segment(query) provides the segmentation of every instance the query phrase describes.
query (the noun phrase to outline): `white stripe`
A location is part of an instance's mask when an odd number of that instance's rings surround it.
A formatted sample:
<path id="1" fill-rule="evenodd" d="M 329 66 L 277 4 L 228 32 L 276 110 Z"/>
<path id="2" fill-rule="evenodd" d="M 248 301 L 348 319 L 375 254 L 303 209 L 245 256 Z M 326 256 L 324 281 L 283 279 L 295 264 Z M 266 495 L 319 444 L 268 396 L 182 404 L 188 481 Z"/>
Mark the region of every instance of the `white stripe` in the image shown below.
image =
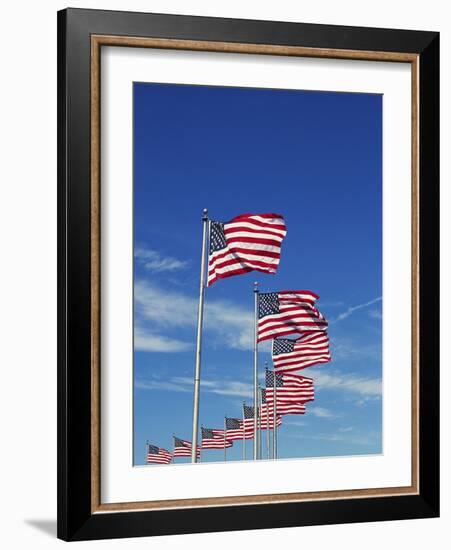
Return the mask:
<path id="1" fill-rule="evenodd" d="M 273 227 L 270 224 L 264 227 L 260 225 L 255 223 L 250 219 L 246 220 L 226 223 L 224 225 L 224 231 L 231 229 L 241 229 L 239 228 L 249 229 L 256 233 L 260 231 L 269 231 L 275 235 L 279 235 L 283 238 L 286 234 L 286 229 L 281 229 Z"/>
<path id="2" fill-rule="evenodd" d="M 285 227 L 285 223 L 284 219 L 279 217 L 275 218 L 268 218 L 262 217 L 258 215 L 253 215 L 248 217 L 249 220 L 254 220 L 269 224 L 270 225 L 284 225 Z"/>
<path id="3" fill-rule="evenodd" d="M 275 244 L 283 242 L 283 236 L 274 235 L 270 235 L 262 233 L 251 232 L 243 231 L 237 231 L 230 233 L 226 233 L 226 240 L 238 238 L 243 237 L 262 239 L 275 241 Z"/>

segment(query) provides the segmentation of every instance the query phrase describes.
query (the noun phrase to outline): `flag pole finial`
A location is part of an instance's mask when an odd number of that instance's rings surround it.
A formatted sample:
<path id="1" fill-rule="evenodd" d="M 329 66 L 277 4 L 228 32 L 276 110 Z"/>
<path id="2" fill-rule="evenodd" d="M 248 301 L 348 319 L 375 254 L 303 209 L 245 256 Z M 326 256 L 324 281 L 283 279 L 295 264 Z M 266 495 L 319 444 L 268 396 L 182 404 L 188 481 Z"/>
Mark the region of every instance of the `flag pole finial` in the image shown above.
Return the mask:
<path id="1" fill-rule="evenodd" d="M 208 219 L 208 210 L 209 209 L 205 208 L 203 210 L 203 215 L 202 219 L 204 220 Z"/>

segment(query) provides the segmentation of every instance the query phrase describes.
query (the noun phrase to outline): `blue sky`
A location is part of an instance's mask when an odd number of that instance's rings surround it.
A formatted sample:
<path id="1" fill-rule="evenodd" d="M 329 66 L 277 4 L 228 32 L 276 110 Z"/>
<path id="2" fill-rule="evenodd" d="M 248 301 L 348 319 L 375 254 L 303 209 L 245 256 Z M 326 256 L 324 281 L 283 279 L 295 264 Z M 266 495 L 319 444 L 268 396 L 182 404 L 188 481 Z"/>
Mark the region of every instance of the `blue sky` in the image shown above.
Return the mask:
<path id="1" fill-rule="evenodd" d="M 239 214 L 274 212 L 284 214 L 288 232 L 283 244 L 280 264 L 277 275 L 251 273 L 222 280 L 207 288 L 200 402 L 200 423 L 207 427 L 222 427 L 224 415 L 240 418 L 243 400 L 252 405 L 253 280 L 259 281 L 261 292 L 303 288 L 319 293 L 318 307 L 330 322 L 332 362 L 301 371 L 315 379 L 316 396 L 304 415 L 284 416 L 277 443 L 280 458 L 368 454 L 381 452 L 382 370 L 382 99 L 381 95 L 134 83 L 134 283 L 135 305 L 134 391 L 134 464 L 144 464 L 145 441 L 172 450 L 172 434 L 191 439 L 194 360 L 201 238 L 201 211 L 206 206 L 212 219 L 226 221 Z M 229 460 L 241 460 L 242 443 L 237 441 L 227 452 Z M 265 360 L 270 363 L 269 344 L 263 344 L 259 356 L 262 376 Z M 222 461 L 223 451 L 204 451 L 202 460 Z M 247 442 L 249 457 L 252 444 Z"/>

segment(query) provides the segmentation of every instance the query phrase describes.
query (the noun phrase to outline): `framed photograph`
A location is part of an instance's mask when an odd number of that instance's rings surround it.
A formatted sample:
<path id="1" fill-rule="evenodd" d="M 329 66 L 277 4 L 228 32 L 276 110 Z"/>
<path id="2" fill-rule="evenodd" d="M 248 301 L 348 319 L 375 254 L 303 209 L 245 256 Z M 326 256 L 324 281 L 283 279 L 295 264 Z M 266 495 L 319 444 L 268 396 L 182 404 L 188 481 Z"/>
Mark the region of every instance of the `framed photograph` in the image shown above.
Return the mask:
<path id="1" fill-rule="evenodd" d="M 69 9 L 58 12 L 58 187 L 59 199 L 58 537 L 77 540 L 432 517 L 439 515 L 439 301 L 438 292 L 439 34 L 433 32 Z"/>

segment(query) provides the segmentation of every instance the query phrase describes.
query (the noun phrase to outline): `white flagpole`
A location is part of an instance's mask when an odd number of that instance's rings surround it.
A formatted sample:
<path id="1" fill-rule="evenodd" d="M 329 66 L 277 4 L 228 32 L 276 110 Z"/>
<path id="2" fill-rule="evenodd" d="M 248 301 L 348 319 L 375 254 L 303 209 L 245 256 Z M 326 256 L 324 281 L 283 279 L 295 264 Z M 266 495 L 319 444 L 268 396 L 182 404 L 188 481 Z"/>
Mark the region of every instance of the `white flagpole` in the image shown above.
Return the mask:
<path id="1" fill-rule="evenodd" d="M 262 457 L 262 437 L 263 433 L 262 428 L 262 391 L 260 383 L 259 382 L 258 389 L 258 406 L 259 412 L 258 416 L 259 428 L 259 458 L 261 461 Z"/>
<path id="2" fill-rule="evenodd" d="M 276 384 L 276 373 L 273 369 L 273 378 L 274 376 L 273 383 L 274 381 L 273 388 L 273 424 L 274 422 L 273 429 L 273 459 L 277 459 L 277 425 L 276 421 L 277 417 L 277 400 L 276 391 L 277 393 Z"/>
<path id="3" fill-rule="evenodd" d="M 267 459 L 270 459 L 270 442 L 269 423 L 269 414 L 268 405 L 268 401 L 266 398 L 266 441 L 267 455 Z M 267 361 L 265 364 L 265 389 L 266 387 L 266 374 L 268 370 L 267 365 Z"/>
<path id="4" fill-rule="evenodd" d="M 203 322 L 204 299 L 205 287 L 206 265 L 206 249 L 208 238 L 208 210 L 204 208 L 202 217 L 203 227 L 203 233 L 202 246 L 200 279 L 199 298 L 197 328 L 196 353 L 194 383 L 193 415 L 192 432 L 192 441 L 191 462 L 196 464 L 197 460 L 198 423 L 199 417 L 199 399 L 200 385 L 201 363 L 202 326 Z"/>
<path id="5" fill-rule="evenodd" d="M 255 296 L 254 305 L 254 421 L 253 426 L 254 424 L 253 459 L 256 460 L 258 455 L 258 442 L 257 438 L 258 420 L 258 394 L 257 390 L 258 378 L 258 304 L 259 300 L 258 291 L 258 282 L 254 282 L 254 298 Z"/>
<path id="6" fill-rule="evenodd" d="M 149 442 L 147 439 L 146 444 L 146 451 L 145 460 L 145 464 L 147 464 L 148 455 L 149 451 Z"/>
<path id="7" fill-rule="evenodd" d="M 245 414 L 244 412 L 245 402 L 243 402 L 243 459 L 245 462 L 246 458 L 246 441 L 245 437 L 246 433 L 245 424 Z"/>

